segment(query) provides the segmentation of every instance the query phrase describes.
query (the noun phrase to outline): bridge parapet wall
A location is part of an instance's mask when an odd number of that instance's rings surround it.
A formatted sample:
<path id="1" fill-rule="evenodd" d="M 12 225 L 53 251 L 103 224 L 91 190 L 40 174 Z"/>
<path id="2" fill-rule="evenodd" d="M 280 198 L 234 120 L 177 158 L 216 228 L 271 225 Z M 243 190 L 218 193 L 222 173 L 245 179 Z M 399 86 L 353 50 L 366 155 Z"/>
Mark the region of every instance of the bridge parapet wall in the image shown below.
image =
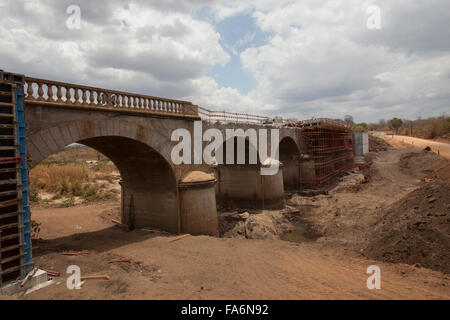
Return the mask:
<path id="1" fill-rule="evenodd" d="M 111 111 L 125 112 L 144 113 L 156 115 L 182 117 L 199 119 L 198 106 L 194 105 L 190 102 L 124 92 L 61 82 L 35 78 L 25 77 L 26 102 L 29 103 L 55 105 L 62 107 L 78 107 L 100 109 L 105 109 Z"/>

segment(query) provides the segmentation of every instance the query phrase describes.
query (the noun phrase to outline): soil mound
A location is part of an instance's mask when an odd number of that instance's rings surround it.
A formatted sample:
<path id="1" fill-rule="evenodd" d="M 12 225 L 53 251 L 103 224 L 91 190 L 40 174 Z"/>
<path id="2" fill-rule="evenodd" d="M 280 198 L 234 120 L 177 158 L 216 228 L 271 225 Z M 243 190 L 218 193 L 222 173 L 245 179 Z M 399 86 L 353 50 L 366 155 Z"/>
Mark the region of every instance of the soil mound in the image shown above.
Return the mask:
<path id="1" fill-rule="evenodd" d="M 396 263 L 419 264 L 423 266 L 450 274 L 450 234 L 449 230 L 450 220 L 450 184 L 442 181 L 433 181 L 422 186 L 393 204 L 375 226 L 374 230 L 370 237 L 369 244 L 364 251 L 365 255 L 373 259 Z"/>
<path id="2" fill-rule="evenodd" d="M 408 153 L 401 157 L 399 164 L 401 169 L 405 172 L 413 176 L 418 178 L 422 178 L 427 175 L 431 174 L 437 170 L 449 165 L 450 161 L 434 153 L 425 151 L 420 151 L 418 152 L 414 152 Z"/>
<path id="3" fill-rule="evenodd" d="M 240 213 L 234 212 L 223 213 L 219 215 L 219 231 L 221 236 L 235 238 L 260 239 L 271 240 L 276 239 L 280 239 L 280 236 L 288 232 L 292 231 L 294 227 L 283 213 L 279 211 L 266 211 L 256 214 L 251 214 L 247 212 Z"/>

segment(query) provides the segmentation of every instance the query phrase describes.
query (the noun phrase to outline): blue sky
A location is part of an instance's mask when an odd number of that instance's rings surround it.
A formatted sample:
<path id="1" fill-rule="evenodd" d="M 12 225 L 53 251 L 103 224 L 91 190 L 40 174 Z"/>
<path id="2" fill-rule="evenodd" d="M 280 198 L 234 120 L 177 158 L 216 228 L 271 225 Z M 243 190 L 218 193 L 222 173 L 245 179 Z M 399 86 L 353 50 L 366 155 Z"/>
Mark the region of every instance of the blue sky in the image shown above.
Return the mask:
<path id="1" fill-rule="evenodd" d="M 215 65 L 208 71 L 207 75 L 213 77 L 221 87 L 231 87 L 235 88 L 243 95 L 248 94 L 250 90 L 257 87 L 257 82 L 250 71 L 243 68 L 240 57 L 241 52 L 250 47 L 256 47 L 261 46 L 267 43 L 270 34 L 262 31 L 256 23 L 250 12 L 244 12 L 221 21 L 216 21 L 210 13 L 203 13 L 203 16 L 199 15 L 199 19 L 204 19 L 214 25 L 215 29 L 221 36 L 220 43 L 230 56 L 229 62 L 224 65 Z"/>

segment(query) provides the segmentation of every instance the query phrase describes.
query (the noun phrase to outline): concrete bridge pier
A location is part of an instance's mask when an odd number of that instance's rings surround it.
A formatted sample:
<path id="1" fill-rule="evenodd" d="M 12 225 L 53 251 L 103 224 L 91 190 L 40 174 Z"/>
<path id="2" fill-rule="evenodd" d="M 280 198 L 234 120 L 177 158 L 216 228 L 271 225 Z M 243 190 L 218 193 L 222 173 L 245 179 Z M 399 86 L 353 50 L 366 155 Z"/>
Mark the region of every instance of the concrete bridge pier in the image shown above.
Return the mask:
<path id="1" fill-rule="evenodd" d="M 216 176 L 218 183 L 216 190 L 218 202 L 225 207 L 238 208 L 275 209 L 281 209 L 285 206 L 284 198 L 283 169 L 281 167 L 276 175 L 268 176 L 261 175 L 261 165 L 250 165 L 219 165 L 216 169 Z"/>
<path id="2" fill-rule="evenodd" d="M 217 210 L 215 193 L 214 188 L 216 181 L 215 176 L 199 171 L 192 171 L 179 183 L 180 207 L 180 228 L 182 233 L 199 234 L 203 234 L 215 236 L 219 236 Z"/>

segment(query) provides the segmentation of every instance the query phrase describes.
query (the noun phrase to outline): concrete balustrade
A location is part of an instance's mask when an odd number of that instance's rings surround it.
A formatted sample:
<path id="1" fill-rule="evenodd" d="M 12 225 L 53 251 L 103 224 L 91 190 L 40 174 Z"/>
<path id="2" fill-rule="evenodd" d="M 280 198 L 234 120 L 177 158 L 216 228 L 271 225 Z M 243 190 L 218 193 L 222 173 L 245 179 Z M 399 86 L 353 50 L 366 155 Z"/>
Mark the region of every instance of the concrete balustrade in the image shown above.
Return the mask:
<path id="1" fill-rule="evenodd" d="M 27 103 L 46 104 L 51 104 L 60 106 L 91 107 L 98 109 L 106 109 L 118 111 L 137 112 L 142 112 L 156 114 L 199 118 L 198 113 L 198 107 L 187 101 L 176 100 L 143 95 L 134 94 L 123 92 L 79 85 L 26 77 L 25 82 L 26 99 Z"/>

